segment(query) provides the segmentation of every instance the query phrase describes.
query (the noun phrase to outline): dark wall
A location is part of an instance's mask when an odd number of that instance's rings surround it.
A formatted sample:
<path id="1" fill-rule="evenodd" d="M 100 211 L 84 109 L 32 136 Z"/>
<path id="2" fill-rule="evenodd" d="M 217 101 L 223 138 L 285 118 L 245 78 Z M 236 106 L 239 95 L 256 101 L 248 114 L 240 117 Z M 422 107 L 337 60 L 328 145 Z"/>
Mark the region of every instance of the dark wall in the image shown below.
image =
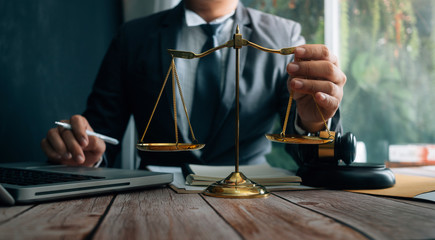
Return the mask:
<path id="1" fill-rule="evenodd" d="M 116 33 L 122 20 L 121 0 L 0 0 L 0 147 L 1 153 L 0 162 L 25 161 L 33 160 L 44 161 L 45 158 L 40 147 L 40 141 L 45 136 L 48 129 L 54 126 L 54 120 L 65 119 L 74 114 L 81 113 L 84 109 L 86 101 L 101 62 L 111 40 Z"/>

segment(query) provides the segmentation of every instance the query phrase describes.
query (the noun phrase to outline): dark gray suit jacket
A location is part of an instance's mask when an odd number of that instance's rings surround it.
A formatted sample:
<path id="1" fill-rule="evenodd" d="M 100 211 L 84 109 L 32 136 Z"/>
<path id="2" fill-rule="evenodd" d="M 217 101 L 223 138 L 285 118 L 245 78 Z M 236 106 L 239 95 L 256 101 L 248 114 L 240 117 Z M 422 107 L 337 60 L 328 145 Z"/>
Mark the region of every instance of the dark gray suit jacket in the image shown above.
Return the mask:
<path id="1" fill-rule="evenodd" d="M 171 60 L 166 49 L 175 49 L 177 36 L 184 17 L 183 2 L 173 9 L 126 23 L 114 39 L 105 57 L 91 94 L 84 115 L 95 130 L 119 139 L 123 137 L 129 117 L 133 114 L 139 137 L 142 135 L 155 103 Z M 263 134 L 271 133 L 275 118 L 279 113 L 282 118 L 284 116 L 289 95 L 286 84 L 288 77 L 285 66 L 292 60 L 292 56 L 285 56 L 263 52 L 250 47 L 242 47 L 240 55 L 240 164 L 258 163 L 265 160 L 265 156 L 271 149 L 271 144 Z M 210 140 L 206 144 L 201 160 L 190 152 L 163 153 L 148 152 L 140 152 L 142 167 L 149 164 L 168 165 L 179 165 L 186 162 L 218 165 L 235 163 L 235 50 L 230 50 L 228 55 L 226 81 L 224 85 L 223 96 Z M 296 22 L 260 12 L 243 6 L 240 2 L 235 14 L 235 23 L 239 25 L 243 38 L 268 48 L 276 49 L 304 44 L 304 39 L 300 35 L 300 25 Z M 171 100 L 172 89 L 168 85 L 164 92 L 145 138 L 143 142 L 175 142 L 175 139 Z M 107 155 L 110 167 L 120 149 L 108 146 Z M 287 133 L 294 133 L 295 106 L 291 113 Z M 287 149 L 296 161 L 299 159 L 296 146 L 288 144 Z M 331 130 L 339 130 L 338 113 L 332 121 Z"/>

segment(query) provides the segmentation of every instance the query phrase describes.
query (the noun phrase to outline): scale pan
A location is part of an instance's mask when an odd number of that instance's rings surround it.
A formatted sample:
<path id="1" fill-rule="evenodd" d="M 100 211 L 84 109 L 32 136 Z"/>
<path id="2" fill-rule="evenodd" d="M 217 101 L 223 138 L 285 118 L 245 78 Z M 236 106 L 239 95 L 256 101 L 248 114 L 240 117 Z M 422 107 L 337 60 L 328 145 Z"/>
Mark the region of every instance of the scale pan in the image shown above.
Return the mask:
<path id="1" fill-rule="evenodd" d="M 204 144 L 183 143 L 137 143 L 136 146 L 137 149 L 143 151 L 165 152 L 188 151 L 197 150 L 201 149 L 206 145 Z"/>
<path id="2" fill-rule="evenodd" d="M 316 136 L 294 135 L 296 134 L 287 134 L 283 136 L 280 134 L 265 134 L 266 138 L 271 141 L 290 144 L 324 144 L 331 143 L 335 140 L 332 136 L 328 138 L 324 138 Z"/>

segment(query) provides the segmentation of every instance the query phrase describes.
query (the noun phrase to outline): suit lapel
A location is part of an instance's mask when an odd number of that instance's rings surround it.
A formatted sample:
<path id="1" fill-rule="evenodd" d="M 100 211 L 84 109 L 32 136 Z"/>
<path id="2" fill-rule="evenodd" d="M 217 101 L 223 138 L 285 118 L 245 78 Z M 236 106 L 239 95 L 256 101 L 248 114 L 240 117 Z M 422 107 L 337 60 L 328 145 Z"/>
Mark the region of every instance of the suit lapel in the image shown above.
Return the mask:
<path id="1" fill-rule="evenodd" d="M 236 14 L 236 19 L 235 23 L 239 25 L 241 35 L 242 34 L 242 39 L 250 40 L 252 29 L 250 23 L 251 23 L 245 7 L 240 3 L 239 4 L 238 10 Z M 242 76 L 242 72 L 244 68 L 249 47 L 245 46 L 241 48 L 240 53 L 240 77 Z M 235 51 L 232 51 L 234 55 L 233 59 L 235 59 Z M 233 75 L 235 75 L 235 72 L 233 72 Z M 231 73 L 226 73 L 229 74 Z"/>
<path id="2" fill-rule="evenodd" d="M 227 119 L 231 109 L 235 108 L 235 91 L 236 69 L 236 56 L 234 48 L 230 48 L 228 54 L 228 59 L 226 69 L 225 81 L 223 87 L 222 100 L 217 112 L 213 130 L 211 134 L 210 142 L 213 142 L 215 137 L 221 130 L 226 119 Z M 240 1 L 239 3 L 234 16 L 234 34 L 237 26 L 238 25 L 243 38 L 249 40 L 252 30 L 250 26 L 250 20 L 248 15 L 246 9 Z M 240 74 L 241 76 L 246 61 L 247 51 L 247 47 L 243 47 L 240 51 Z"/>
<path id="3" fill-rule="evenodd" d="M 161 44 L 160 43 L 161 69 L 161 84 L 163 84 L 164 79 L 169 69 L 171 61 L 171 57 L 167 50 L 170 49 L 175 49 L 178 34 L 181 28 L 182 20 L 184 17 L 184 11 L 183 2 L 182 2 L 173 9 L 169 10 L 170 12 L 167 13 L 167 17 L 162 22 L 162 30 L 159 37 Z M 170 75 L 165 86 L 164 93 L 166 96 L 165 100 L 166 100 L 169 107 L 170 108 L 166 108 L 171 111 L 170 116 L 174 117 L 173 112 L 173 104 L 172 96 L 173 98 L 172 83 L 172 79 L 171 75 Z M 167 120 L 168 127 L 173 125 L 173 121 Z"/>

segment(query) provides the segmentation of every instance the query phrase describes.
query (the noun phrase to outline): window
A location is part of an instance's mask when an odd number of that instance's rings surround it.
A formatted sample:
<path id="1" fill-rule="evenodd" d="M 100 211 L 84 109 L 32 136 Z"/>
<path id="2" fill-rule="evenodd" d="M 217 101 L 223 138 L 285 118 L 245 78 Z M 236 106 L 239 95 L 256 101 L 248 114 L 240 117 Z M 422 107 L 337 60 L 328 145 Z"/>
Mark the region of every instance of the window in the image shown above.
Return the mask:
<path id="1" fill-rule="evenodd" d="M 340 59 L 342 68 L 348 76 L 348 82 L 345 89 L 345 97 L 342 104 L 343 121 L 347 129 L 355 133 L 360 141 L 364 141 L 367 147 L 367 157 L 369 162 L 382 162 L 388 159 L 388 145 L 393 144 L 416 143 L 435 143 L 435 137 L 435 113 L 432 105 L 435 101 L 435 46 L 434 23 L 435 3 L 430 0 L 379 0 L 373 1 L 353 0 L 341 1 L 341 38 Z"/>

